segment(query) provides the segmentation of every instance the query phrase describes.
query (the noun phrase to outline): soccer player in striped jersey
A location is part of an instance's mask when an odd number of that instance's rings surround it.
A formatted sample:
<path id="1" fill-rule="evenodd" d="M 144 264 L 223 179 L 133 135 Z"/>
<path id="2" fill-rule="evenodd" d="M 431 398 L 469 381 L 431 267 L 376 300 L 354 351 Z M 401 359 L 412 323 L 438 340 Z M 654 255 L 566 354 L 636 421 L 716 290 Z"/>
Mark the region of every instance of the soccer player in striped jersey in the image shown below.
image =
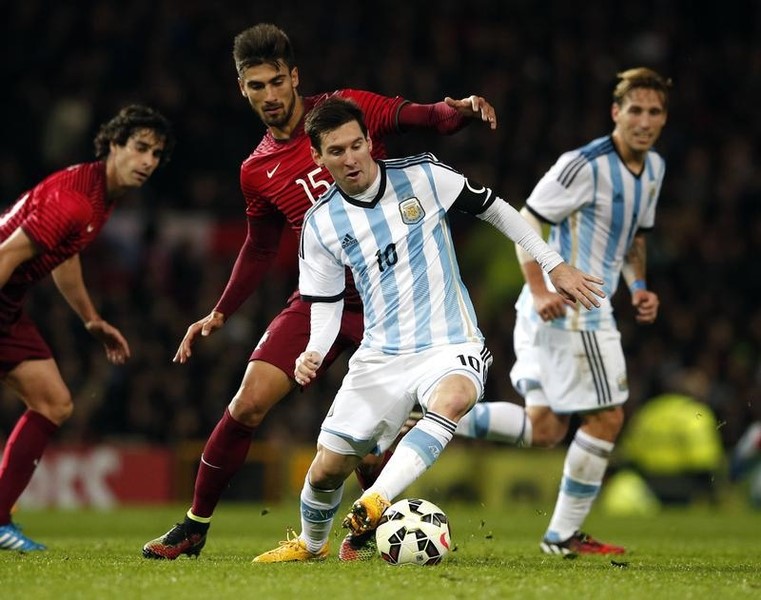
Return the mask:
<path id="1" fill-rule="evenodd" d="M 417 104 L 398 97 L 387 97 L 365 91 L 346 89 L 304 97 L 298 93 L 299 74 L 290 40 L 282 30 L 271 24 L 259 24 L 240 33 L 235 39 L 233 51 L 240 92 L 268 129 L 262 140 L 241 166 L 241 187 L 245 198 L 248 232 L 223 294 L 209 315 L 190 325 L 174 359 L 183 364 L 191 357 L 194 342 L 217 331 L 262 282 L 276 254 L 283 229 L 287 227 L 300 236 L 304 213 L 329 189 L 333 179 L 328 171 L 311 160 L 309 140 L 303 129 L 304 115 L 332 96 L 350 98 L 363 108 L 374 143 L 374 157 L 385 157 L 384 137 L 415 129 L 429 129 L 444 135 L 454 133 L 473 120 L 482 120 L 492 129 L 497 126 L 493 107 L 481 97 L 473 96 L 460 101 L 449 98 L 433 104 Z M 280 314 L 270 323 L 250 357 L 240 388 L 229 404 L 203 449 L 195 483 L 193 502 L 183 521 L 159 538 L 147 542 L 142 549 L 145 558 L 174 559 L 183 554 L 198 555 L 204 545 L 211 517 L 224 490 L 246 460 L 253 430 L 258 427 L 269 410 L 297 386 L 293 378 L 293 364 L 307 343 L 309 332 L 309 306 L 294 291 Z M 348 282 L 340 335 L 323 362 L 322 372 L 344 351 L 353 351 L 361 341 L 363 324 L 361 304 L 352 283 Z"/>
<path id="2" fill-rule="evenodd" d="M 141 187 L 159 166 L 169 159 L 175 141 L 169 122 L 154 109 L 131 104 L 101 127 L 94 141 L 96 162 L 75 165 L 52 174 L 19 198 L 0 218 L 0 379 L 21 398 L 28 408 L 17 422 L 6 443 L 0 468 L 0 549 L 27 551 L 44 550 L 45 546 L 27 538 L 11 520 L 11 510 L 29 482 L 49 440 L 73 412 L 71 396 L 50 349 L 34 324 L 23 310 L 26 294 L 33 285 L 50 274 L 63 297 L 81 319 L 87 331 L 104 345 L 107 358 L 113 364 L 123 364 L 130 356 L 129 345 L 120 331 L 101 317 L 93 304 L 83 281 L 79 255 L 97 236 L 122 196 L 130 190 Z"/>
<path id="3" fill-rule="evenodd" d="M 549 243 L 568 263 L 602 276 L 606 295 L 598 311 L 586 312 L 567 306 L 549 283 L 532 257 L 516 247 L 526 283 L 518 300 L 514 341 L 517 360 L 511 372 L 512 383 L 525 399 L 526 409 L 510 403 L 482 403 L 460 422 L 460 435 L 517 441 L 520 445 L 553 446 L 565 439 L 572 413 L 579 415 L 581 423 L 567 452 L 557 504 L 540 547 L 544 552 L 561 555 L 625 553 L 623 547 L 598 541 L 580 531 L 597 495 L 624 418 L 623 405 L 628 396 L 625 360 L 610 300 L 623 274 L 639 324 L 650 324 L 656 319 L 659 300 L 646 284 L 646 232 L 652 229 L 665 170 L 664 159 L 652 149 L 666 123 L 670 82 L 649 68 L 635 68 L 619 73 L 611 110 L 614 127 L 612 134 L 595 140 L 576 150 L 563 154 L 534 188 L 521 213 L 540 232 L 542 222 L 550 225 Z"/>
<path id="4" fill-rule="evenodd" d="M 315 163 L 328 169 L 336 182 L 305 216 L 301 240 L 299 290 L 303 299 L 312 302 L 310 335 L 306 348 L 296 361 L 295 380 L 303 386 L 311 383 L 339 332 L 346 285 L 343 269 L 350 268 L 364 307 L 365 334 L 319 433 L 317 453 L 307 474 L 301 494 L 301 533 L 254 559 L 254 563 L 321 560 L 329 554 L 328 536 L 342 497 L 344 480 L 368 452 L 380 455 L 393 444 L 416 402 L 423 406 L 424 416 L 401 440 L 376 481 L 357 499 L 343 524 L 355 535 L 371 534 L 390 502 L 433 463 L 454 435 L 457 422 L 481 397 L 491 358 L 477 325 L 475 310 L 460 276 L 446 213 L 454 208 L 488 221 L 535 259 L 567 302 L 579 301 L 587 308 L 599 305 L 602 281 L 566 264 L 509 204 L 428 154 L 376 162 L 361 109 L 349 100 L 335 96 L 314 108 L 305 121 Z"/>

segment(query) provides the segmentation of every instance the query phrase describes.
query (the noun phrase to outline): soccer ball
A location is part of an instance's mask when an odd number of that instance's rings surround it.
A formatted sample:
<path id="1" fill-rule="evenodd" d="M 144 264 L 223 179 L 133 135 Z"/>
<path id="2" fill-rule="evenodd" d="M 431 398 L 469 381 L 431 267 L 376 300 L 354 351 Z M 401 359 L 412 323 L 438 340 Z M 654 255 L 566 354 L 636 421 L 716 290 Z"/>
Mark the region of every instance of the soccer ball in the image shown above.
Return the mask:
<path id="1" fill-rule="evenodd" d="M 441 509 L 429 501 L 421 499 L 404 499 L 393 504 L 384 513 L 376 530 L 376 541 L 379 554 L 388 563 L 394 565 L 412 564 L 419 565 L 437 565 L 449 551 L 451 547 L 450 531 L 447 516 Z"/>

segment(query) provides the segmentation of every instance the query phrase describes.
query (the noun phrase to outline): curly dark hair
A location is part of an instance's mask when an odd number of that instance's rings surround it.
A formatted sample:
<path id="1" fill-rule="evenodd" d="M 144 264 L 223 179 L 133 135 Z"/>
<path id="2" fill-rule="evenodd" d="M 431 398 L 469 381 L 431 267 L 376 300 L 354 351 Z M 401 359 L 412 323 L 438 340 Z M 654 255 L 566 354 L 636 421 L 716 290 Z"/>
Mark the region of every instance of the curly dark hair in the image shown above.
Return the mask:
<path id="1" fill-rule="evenodd" d="M 151 130 L 164 141 L 164 149 L 161 156 L 160 165 L 166 164 L 170 159 L 176 141 L 171 124 L 160 112 L 150 107 L 134 104 L 122 108 L 116 116 L 100 126 L 99 130 L 94 139 L 95 155 L 97 159 L 104 159 L 109 155 L 111 142 L 123 147 L 135 132 L 146 129 Z"/>
<path id="2" fill-rule="evenodd" d="M 233 49 L 233 55 L 237 72 L 240 77 L 247 68 L 263 64 L 268 64 L 278 68 L 280 61 L 290 70 L 295 66 L 295 54 L 290 40 L 285 32 L 277 26 L 267 23 L 260 23 L 241 32 L 234 38 Z"/>

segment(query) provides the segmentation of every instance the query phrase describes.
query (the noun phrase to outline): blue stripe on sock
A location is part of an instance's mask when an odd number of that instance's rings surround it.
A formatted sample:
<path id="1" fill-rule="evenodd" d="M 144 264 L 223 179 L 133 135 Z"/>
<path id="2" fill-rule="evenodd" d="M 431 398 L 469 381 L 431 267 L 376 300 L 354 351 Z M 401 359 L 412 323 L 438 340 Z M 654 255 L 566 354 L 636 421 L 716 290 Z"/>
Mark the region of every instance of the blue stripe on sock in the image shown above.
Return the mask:
<path id="1" fill-rule="evenodd" d="M 432 436 L 416 427 L 406 434 L 400 442 L 399 446 L 408 446 L 420 456 L 428 468 L 432 465 L 443 450 L 442 444 Z"/>
<path id="2" fill-rule="evenodd" d="M 571 496 L 582 498 L 586 498 L 595 496 L 600 488 L 600 484 L 586 484 L 569 478 L 564 476 L 561 483 L 561 490 Z"/>
<path id="3" fill-rule="evenodd" d="M 472 422 L 473 436 L 477 439 L 485 439 L 489 431 L 490 413 L 488 406 L 481 404 L 476 404 L 472 410 Z"/>
<path id="4" fill-rule="evenodd" d="M 325 522 L 333 518 L 339 508 L 339 504 L 329 509 L 320 509 L 310 506 L 303 501 L 301 501 L 301 514 L 307 522 L 320 523 Z"/>

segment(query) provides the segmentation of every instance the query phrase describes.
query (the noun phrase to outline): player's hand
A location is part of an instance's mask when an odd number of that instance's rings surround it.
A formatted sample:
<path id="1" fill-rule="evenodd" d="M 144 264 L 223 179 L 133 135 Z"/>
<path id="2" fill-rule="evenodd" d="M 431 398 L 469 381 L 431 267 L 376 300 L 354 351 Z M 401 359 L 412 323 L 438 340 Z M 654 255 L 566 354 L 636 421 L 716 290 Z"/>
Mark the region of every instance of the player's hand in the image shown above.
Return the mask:
<path id="1" fill-rule="evenodd" d="M 444 101 L 447 105 L 455 109 L 461 114 L 467 117 L 474 118 L 480 116 L 481 120 L 489 125 L 492 130 L 497 129 L 497 122 L 495 108 L 481 96 L 472 95 L 459 101 L 447 96 Z"/>
<path id="2" fill-rule="evenodd" d="M 632 305 L 636 311 L 636 322 L 643 324 L 649 324 L 654 322 L 657 317 L 659 305 L 659 299 L 656 293 L 646 290 L 636 290 L 632 295 Z"/>
<path id="3" fill-rule="evenodd" d="M 600 306 L 598 297 L 603 299 L 606 295 L 600 287 L 604 282 L 601 278 L 585 273 L 566 263 L 561 263 L 549 272 L 549 277 L 558 293 L 565 299 L 566 303 L 573 306 L 576 301 L 580 302 L 588 310 Z"/>
<path id="4" fill-rule="evenodd" d="M 225 320 L 224 315 L 217 311 L 212 311 L 209 315 L 194 323 L 189 326 L 185 335 L 181 342 L 172 362 L 184 364 L 189 359 L 192 354 L 192 346 L 198 335 L 205 337 L 224 326 Z"/>
<path id="5" fill-rule="evenodd" d="M 322 363 L 323 357 L 318 353 L 314 351 L 309 351 L 301 354 L 297 359 L 295 364 L 294 377 L 297 383 L 302 386 L 309 384 L 315 377 L 318 369 Z"/>
<path id="6" fill-rule="evenodd" d="M 546 289 L 544 291 L 536 293 L 532 293 L 534 307 L 537 313 L 543 321 L 547 322 L 564 316 L 567 304 L 565 298 L 561 295 Z"/>
<path id="7" fill-rule="evenodd" d="M 131 355 L 129 346 L 126 340 L 119 330 L 102 319 L 95 319 L 85 323 L 86 330 L 94 337 L 103 343 L 106 354 L 107 360 L 114 365 L 123 365 Z"/>

